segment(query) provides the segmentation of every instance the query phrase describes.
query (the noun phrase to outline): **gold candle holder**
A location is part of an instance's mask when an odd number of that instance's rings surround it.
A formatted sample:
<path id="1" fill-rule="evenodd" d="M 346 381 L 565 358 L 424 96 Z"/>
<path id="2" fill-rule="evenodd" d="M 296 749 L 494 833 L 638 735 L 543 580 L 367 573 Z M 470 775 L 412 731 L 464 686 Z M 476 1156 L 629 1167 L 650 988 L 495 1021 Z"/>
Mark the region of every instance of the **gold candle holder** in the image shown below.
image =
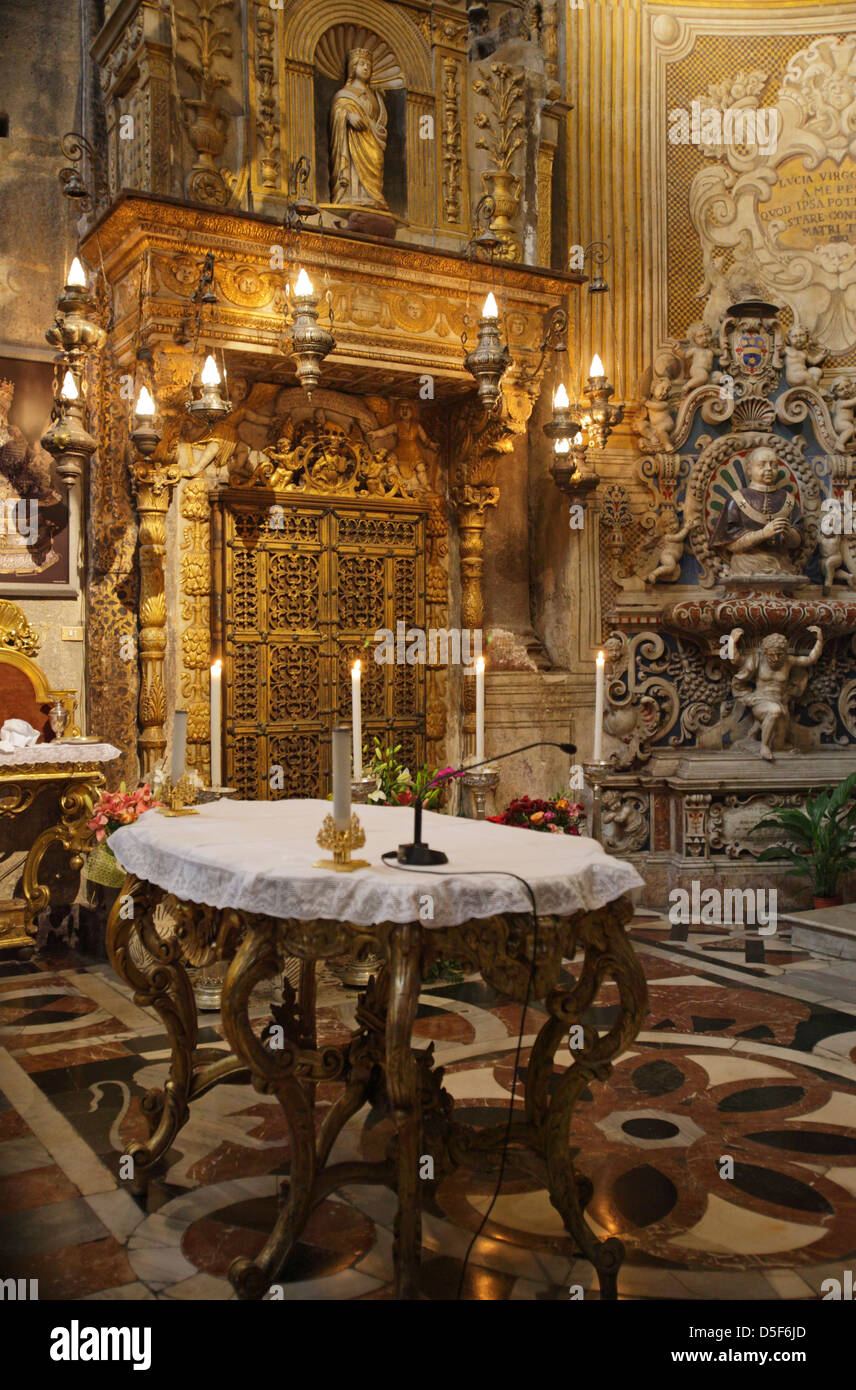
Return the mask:
<path id="1" fill-rule="evenodd" d="M 343 830 L 338 828 L 331 813 L 326 816 L 317 837 L 319 847 L 333 851 L 333 859 L 314 861 L 313 867 L 328 869 L 337 872 L 350 872 L 370 865 L 370 861 L 351 858 L 351 851 L 362 847 L 365 842 L 365 833 L 355 812 L 347 828 Z"/>
<path id="2" fill-rule="evenodd" d="M 190 782 L 185 774 L 174 786 L 170 780 L 164 780 L 160 795 L 167 802 L 167 806 L 159 808 L 160 814 L 171 817 L 187 815 L 197 815 L 198 811 L 191 806 L 196 797 L 196 789 Z"/>

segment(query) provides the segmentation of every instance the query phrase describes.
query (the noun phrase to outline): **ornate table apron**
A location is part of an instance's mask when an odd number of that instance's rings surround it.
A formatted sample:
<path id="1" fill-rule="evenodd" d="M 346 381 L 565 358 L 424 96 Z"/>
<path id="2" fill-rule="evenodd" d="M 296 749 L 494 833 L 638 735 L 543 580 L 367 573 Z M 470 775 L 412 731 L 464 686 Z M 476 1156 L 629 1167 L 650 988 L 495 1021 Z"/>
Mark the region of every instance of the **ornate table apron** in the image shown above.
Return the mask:
<path id="1" fill-rule="evenodd" d="M 18 764 L 0 769 L 0 819 L 22 815 L 31 809 L 44 791 L 53 790 L 57 796 L 59 809 L 57 820 L 38 834 L 29 848 L 22 873 L 22 885 L 26 907 L 27 928 L 31 927 L 39 913 L 51 903 L 50 887 L 38 881 L 43 857 L 52 845 L 57 844 L 69 855 L 68 866 L 74 872 L 83 867 L 83 854 L 94 842 L 94 832 L 88 828 L 98 791 L 105 785 L 105 776 L 100 763 L 89 763 L 82 758 L 80 762 L 55 765 L 47 764 Z M 24 928 L 17 933 L 0 934 L 0 949 L 35 946 L 34 940 Z"/>
<path id="2" fill-rule="evenodd" d="M 150 1130 L 149 1143 L 129 1145 L 138 1191 L 188 1118 L 191 1101 L 225 1078 L 245 1071 L 258 1091 L 277 1096 L 293 1140 L 287 1198 L 264 1247 L 254 1259 L 236 1258 L 228 1273 L 239 1298 L 261 1298 L 279 1274 L 314 1208 L 343 1184 L 384 1183 L 398 1192 L 394 1255 L 396 1298 L 418 1297 L 423 1184 L 430 1193 L 456 1165 L 498 1171 L 507 1134 L 517 1162 L 543 1182 L 577 1248 L 596 1268 L 602 1298 L 615 1298 L 624 1245 L 614 1236 L 599 1242 L 584 1217 L 593 1186 L 573 1168 L 570 1133 L 574 1105 L 591 1082 L 607 1079 L 613 1062 L 636 1038 L 648 1003 L 644 976 L 623 928 L 634 912 L 626 895 L 595 911 L 539 919 L 533 973 L 533 922 L 528 914 L 493 916 L 452 927 L 384 923 L 366 928 L 329 920 L 281 919 L 234 909 L 215 909 L 179 899 L 129 874 L 110 915 L 106 941 L 113 968 L 134 990 L 136 1003 L 155 1008 L 171 1037 L 170 1075 L 162 1091 L 150 1091 L 142 1102 Z M 411 1039 L 422 979 L 440 955 L 458 959 L 511 999 L 523 1003 L 531 975 L 530 1002 L 542 1001 L 548 1015 L 531 1050 L 520 1116 L 479 1130 L 456 1120 L 452 1098 L 442 1086 L 443 1068 L 434 1065 L 434 1044 L 415 1050 Z M 347 1043 L 318 1047 L 315 1026 L 315 962 L 367 947 L 385 962 L 356 1007 L 356 1027 Z M 222 1023 L 232 1054 L 211 1063 L 196 1058 L 197 1010 L 186 968 L 218 960 L 231 960 L 222 994 Z M 396 1129 L 383 1161 L 327 1162 L 339 1132 L 366 1101 L 392 1117 Z M 302 960 L 299 994 L 285 983 L 282 1004 L 273 1006 L 273 1020 L 259 1036 L 249 1020 L 250 995 L 259 983 L 281 973 L 286 955 Z M 607 978 L 617 985 L 620 1003 L 615 1023 L 604 1033 L 579 1022 Z M 314 1115 L 315 1085 L 336 1080 L 344 1087 L 316 1134 Z M 557 1068 L 557 1051 L 578 1024 L 566 1068 Z M 433 1157 L 434 1179 L 419 1179 L 420 1158 Z M 563 960 L 570 963 L 580 949 L 583 959 L 566 967 L 573 983 L 559 984 Z"/>

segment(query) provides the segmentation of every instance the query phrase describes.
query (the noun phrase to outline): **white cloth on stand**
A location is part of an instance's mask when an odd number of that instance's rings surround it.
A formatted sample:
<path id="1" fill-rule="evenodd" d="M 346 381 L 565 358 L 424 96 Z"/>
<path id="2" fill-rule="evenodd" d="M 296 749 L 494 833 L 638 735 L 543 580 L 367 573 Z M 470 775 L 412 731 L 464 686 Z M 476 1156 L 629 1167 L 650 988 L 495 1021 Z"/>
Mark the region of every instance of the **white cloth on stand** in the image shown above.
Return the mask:
<path id="1" fill-rule="evenodd" d="M 323 800 L 237 801 L 226 799 L 199 807 L 197 816 L 167 817 L 154 810 L 110 835 L 108 843 L 124 869 L 184 899 L 218 908 L 230 907 L 282 918 L 342 920 L 358 925 L 423 921 L 426 927 L 455 925 L 496 914 L 531 911 L 527 890 L 510 874 L 518 874 L 532 886 L 539 914 L 564 914 L 601 907 L 644 881 L 629 863 L 607 856 L 600 844 L 589 838 L 546 833 L 424 812 L 422 838 L 448 855 L 450 863 L 426 870 L 385 866 L 380 855 L 413 840 L 412 808 L 354 805 L 367 841 L 352 857 L 370 860 L 370 867 L 345 874 L 312 867 L 315 860 L 332 857 L 317 846 L 316 836 L 332 804 Z"/>
<path id="2" fill-rule="evenodd" d="M 72 763 L 109 762 L 121 756 L 120 750 L 108 743 L 66 743 L 52 741 L 24 747 L 17 747 L 12 752 L 0 751 L 0 772 L 9 767 L 32 764 L 49 765 L 62 765 Z"/>
<path id="3" fill-rule="evenodd" d="M 37 744 L 40 732 L 24 720 L 12 718 L 5 721 L 0 729 L 0 752 L 13 752 L 20 748 L 25 748 Z"/>

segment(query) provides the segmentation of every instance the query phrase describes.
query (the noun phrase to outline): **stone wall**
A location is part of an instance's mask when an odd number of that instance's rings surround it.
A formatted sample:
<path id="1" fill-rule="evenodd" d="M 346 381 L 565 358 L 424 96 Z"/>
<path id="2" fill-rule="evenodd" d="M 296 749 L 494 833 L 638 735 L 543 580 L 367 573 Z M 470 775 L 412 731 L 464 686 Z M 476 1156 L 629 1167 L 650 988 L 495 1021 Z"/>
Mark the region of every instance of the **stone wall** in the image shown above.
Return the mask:
<path id="1" fill-rule="evenodd" d="M 0 347 L 0 356 L 51 361 L 54 353 L 45 342 L 44 333 L 53 321 L 57 297 L 76 247 L 73 209 L 63 196 L 57 174 L 63 161 L 59 144 L 64 133 L 79 127 L 80 49 L 80 15 L 76 4 L 54 6 L 43 0 L 25 4 L 6 1 L 0 5 L 0 30 L 3 54 L 3 82 L 0 94 L 0 114 L 8 118 L 8 135 L 0 140 Z M 84 692 L 84 642 L 62 638 L 62 628 L 81 628 L 85 621 L 82 596 L 67 599 L 15 598 L 42 639 L 39 660 L 53 686 Z"/>

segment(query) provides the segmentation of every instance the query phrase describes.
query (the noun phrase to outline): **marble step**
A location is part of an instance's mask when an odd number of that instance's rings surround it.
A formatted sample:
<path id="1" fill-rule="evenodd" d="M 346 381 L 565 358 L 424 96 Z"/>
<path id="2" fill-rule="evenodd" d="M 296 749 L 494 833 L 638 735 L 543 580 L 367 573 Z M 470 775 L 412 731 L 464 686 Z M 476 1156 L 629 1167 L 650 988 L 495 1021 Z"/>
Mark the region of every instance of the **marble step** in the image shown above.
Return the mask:
<path id="1" fill-rule="evenodd" d="M 845 960 L 856 960 L 856 903 L 833 907 L 784 913 L 779 916 L 779 926 L 789 926 L 793 945 Z"/>

